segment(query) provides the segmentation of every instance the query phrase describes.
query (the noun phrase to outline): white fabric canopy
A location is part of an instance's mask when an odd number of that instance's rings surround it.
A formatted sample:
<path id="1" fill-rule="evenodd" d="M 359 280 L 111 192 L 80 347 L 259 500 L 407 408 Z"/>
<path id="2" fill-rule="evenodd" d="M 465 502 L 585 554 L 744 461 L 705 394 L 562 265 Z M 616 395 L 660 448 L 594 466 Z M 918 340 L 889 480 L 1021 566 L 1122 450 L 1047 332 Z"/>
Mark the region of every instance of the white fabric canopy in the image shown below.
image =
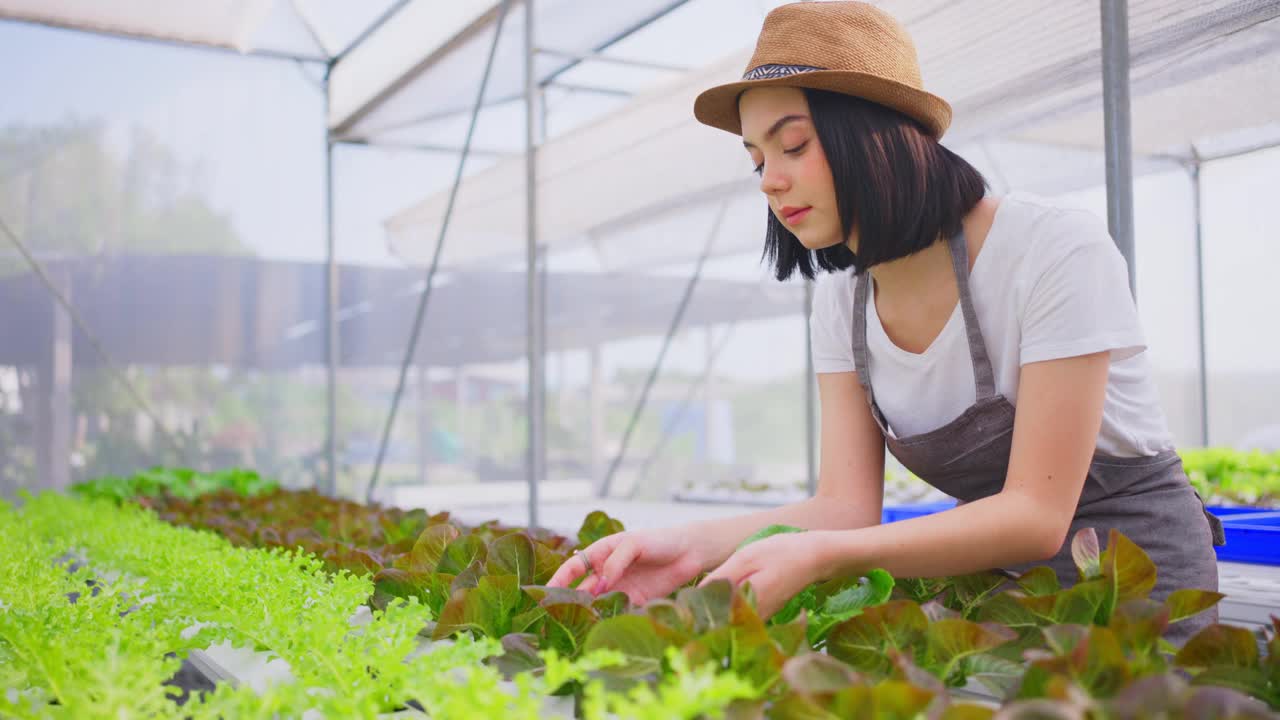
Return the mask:
<path id="1" fill-rule="evenodd" d="M 693 98 L 709 77 L 727 78 L 736 74 L 739 61 L 731 61 L 626 105 L 626 109 L 544 145 L 538 155 L 539 237 L 552 244 L 577 236 L 608 221 L 623 219 L 664 200 L 673 208 L 704 192 L 746 176 L 750 171 L 742 149 L 720 132 L 689 121 Z M 524 232 L 525 178 L 523 160 L 512 160 L 467 178 L 459 192 L 451 232 L 464 240 L 447 244 L 446 259 L 451 265 L 490 256 L 493 246 L 471 241 L 472 236 L 516 235 Z M 388 222 L 396 252 L 417 260 L 430 255 L 447 199 L 447 192 L 434 196 Z M 672 168 L 670 158 L 694 158 Z"/>
<path id="2" fill-rule="evenodd" d="M 91 32 L 231 50 L 247 54 L 254 53 L 325 62 L 334 57 L 396 5 L 397 0 L 363 0 L 357 3 L 339 0 L 0 0 L 0 18 Z"/>
<path id="3" fill-rule="evenodd" d="M 332 73 L 329 124 L 339 137 L 376 141 L 401 128 L 452 112 L 465 116 L 473 102 L 491 45 L 500 3 L 496 0 L 414 0 L 397 13 L 396 17 L 336 64 Z M 577 0 L 534 0 L 536 46 L 549 51 L 536 56 L 535 75 L 543 83 L 577 63 L 572 56 L 585 56 L 683 0 L 628 0 L 624 4 Z M 525 75 L 524 48 L 525 8 L 517 1 L 506 14 L 487 91 L 488 102 L 515 101 L 520 107 Z"/>
<path id="4" fill-rule="evenodd" d="M 353 121 L 380 97 L 384 97 L 398 80 L 413 73 L 414 68 L 432 60 L 438 52 L 486 18 L 491 22 L 495 18 L 493 0 L 452 0 L 443 3 L 426 0 L 414 0 L 398 10 L 394 21 L 380 27 L 334 66 L 330 76 L 328 119 L 330 127 L 339 128 Z"/>
<path id="5" fill-rule="evenodd" d="M 333 65 L 327 121 L 343 137 L 366 141 L 395 140 L 424 144 L 442 133 L 441 145 L 457 146 L 491 33 L 499 0 L 381 0 L 351 4 L 340 0 L 135 0 L 107 3 L 96 0 L 0 0 L 0 18 L 152 39 L 325 60 L 333 57 L 389 10 L 395 14 Z M 1098 162 L 1087 157 L 1102 148 L 1100 20 L 1097 1 L 1016 0 L 881 0 L 878 4 L 905 22 L 917 44 L 926 85 L 953 103 L 956 119 L 945 141 L 980 163 L 988 158 L 1014 179 L 1034 174 L 1037 182 L 1068 184 L 1097 179 Z M 615 81 L 623 95 L 556 96 L 559 106 L 577 103 L 595 121 L 562 123 L 572 130 L 543 144 L 539 158 L 539 241 L 556 246 L 604 238 L 614 229 L 702 205 L 726 192 L 750 195 L 752 186 L 743 154 L 733 140 L 692 121 L 692 98 L 708 85 L 738 77 L 750 52 L 742 49 L 681 76 L 588 62 L 574 65 L 576 80 Z M 1280 0 L 1129 0 L 1134 152 L 1150 157 L 1229 154 L 1280 141 Z M 680 65 L 680 57 L 704 57 L 727 41 L 749 44 L 746 20 L 781 1 L 660 0 L 602 3 L 589 0 L 538 0 L 536 33 L 538 78 L 558 76 L 574 54 L 589 56 L 650 25 L 689 23 L 683 48 L 664 44 L 673 57 L 646 57 L 656 64 Z M 449 264 L 522 253 L 525 216 L 524 160 L 517 156 L 471 177 L 462 189 L 451 233 L 467 240 L 448 245 Z M 489 102 L 496 104 L 481 124 L 487 144 L 500 152 L 518 151 L 523 135 L 522 88 L 523 8 L 516 6 L 508 16 Z M 386 224 L 394 253 L 419 262 L 431 255 L 446 201 L 442 192 L 400 212 Z M 719 247 L 734 250 L 740 213 L 734 209 Z M 623 102 L 624 94 L 647 86 L 649 90 Z M 1055 154 L 1031 148 L 1026 142 L 1061 151 Z"/>
<path id="6" fill-rule="evenodd" d="M 272 4 L 272 0 L 208 0 L 197 3 L 174 2 L 170 0 L 131 0 L 127 2 L 102 2 L 98 0 L 1 0 L 0 17 L 4 17 L 70 28 L 229 48 L 244 51 L 249 50 L 251 37 L 264 20 Z"/>
<path id="7" fill-rule="evenodd" d="M 926 86 L 953 103 L 956 120 L 944 141 L 977 160 L 994 147 L 1012 148 L 999 164 L 1044 164 L 1043 156 L 1018 150 L 1018 141 L 1031 141 L 1067 151 L 1042 177 L 1061 184 L 1080 183 L 1081 172 L 1100 183 L 1099 162 L 1069 163 L 1071 152 L 1099 155 L 1103 147 L 1101 37 L 1098 3 L 985 0 L 939 4 L 930 0 L 885 0 L 878 4 L 906 22 L 918 46 Z M 738 78 L 750 55 L 749 48 L 642 96 L 596 122 L 545 143 L 538 154 L 538 241 L 556 247 L 606 235 L 607 229 L 641 215 L 652 218 L 729 191 L 751 191 L 747 158 L 735 140 L 692 119 L 693 97 L 707 86 Z M 1142 154 L 1190 156 L 1192 143 L 1225 151 L 1280 138 L 1280 0 L 1130 0 L 1133 142 L 1139 171 L 1151 165 Z M 525 230 L 524 160 L 513 158 L 468 178 L 460 190 L 444 257 L 450 265 L 510 254 Z M 440 192 L 392 217 L 386 224 L 392 251 L 411 262 L 423 262 L 432 255 L 448 192 Z M 758 245 L 760 212 L 749 215 L 750 243 L 732 241 L 739 236 L 729 227 L 726 250 Z M 689 248 L 683 257 L 695 257 L 698 248 Z"/>

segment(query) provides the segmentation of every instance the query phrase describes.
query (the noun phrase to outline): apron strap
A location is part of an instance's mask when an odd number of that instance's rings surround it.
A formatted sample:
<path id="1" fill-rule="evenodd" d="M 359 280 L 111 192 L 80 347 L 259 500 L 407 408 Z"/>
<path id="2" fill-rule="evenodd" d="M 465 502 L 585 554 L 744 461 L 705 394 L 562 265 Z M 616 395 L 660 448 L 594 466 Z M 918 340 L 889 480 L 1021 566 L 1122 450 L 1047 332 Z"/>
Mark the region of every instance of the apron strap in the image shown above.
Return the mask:
<path id="1" fill-rule="evenodd" d="M 956 277 L 960 304 L 962 310 L 975 381 L 977 401 L 994 397 L 996 393 L 993 371 L 973 304 L 969 280 L 969 268 L 967 246 L 963 229 L 949 239 L 953 270 Z"/>
<path id="2" fill-rule="evenodd" d="M 866 318 L 870 284 L 867 270 L 857 274 L 852 324 L 852 347 L 857 378 L 863 389 L 874 419 L 884 435 L 889 435 L 887 423 L 874 399 L 874 392 L 870 382 L 868 345 L 866 339 Z"/>
<path id="3" fill-rule="evenodd" d="M 963 230 L 948 240 L 966 334 L 974 375 L 977 401 L 996 397 L 994 374 L 973 305 L 969 279 L 967 244 Z M 856 373 L 876 421 L 883 433 L 888 434 L 888 424 L 875 401 L 870 381 L 866 315 L 871 287 L 868 270 L 857 274 L 852 323 L 852 344 Z"/>

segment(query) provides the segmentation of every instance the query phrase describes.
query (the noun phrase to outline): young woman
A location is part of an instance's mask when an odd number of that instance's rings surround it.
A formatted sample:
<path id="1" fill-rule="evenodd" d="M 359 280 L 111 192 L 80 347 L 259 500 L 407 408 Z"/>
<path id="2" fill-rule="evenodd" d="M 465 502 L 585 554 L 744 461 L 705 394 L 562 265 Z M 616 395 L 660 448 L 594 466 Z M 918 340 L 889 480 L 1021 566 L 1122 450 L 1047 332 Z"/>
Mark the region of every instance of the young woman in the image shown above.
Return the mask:
<path id="1" fill-rule="evenodd" d="M 1049 563 L 1065 587 L 1079 580 L 1069 546 L 1077 528 L 1093 527 L 1104 544 L 1113 527 L 1141 546 L 1158 565 L 1155 599 L 1179 588 L 1217 589 L 1214 541 L 1221 543 L 1221 529 L 1186 480 L 1159 405 L 1123 260 L 1100 220 L 1082 211 L 1061 208 L 1027 194 L 989 197 L 981 174 L 939 143 L 952 114 L 946 102 L 922 89 L 913 43 L 898 22 L 870 5 L 853 1 L 788 4 L 768 14 L 744 80 L 710 89 L 696 99 L 695 114 L 699 121 L 741 136 L 769 205 L 765 252 L 780 278 L 824 272 L 815 289 L 811 342 L 821 401 L 821 455 L 818 493 L 810 500 L 746 516 L 676 528 L 622 532 L 593 544 L 561 568 L 550 584 L 563 586 L 592 571 L 580 587 L 593 593 L 623 590 L 637 603 L 664 596 L 703 572 L 738 583 L 750 581 L 763 613 L 771 614 L 809 583 L 881 567 L 902 578 L 953 575 L 998 568 L 1014 571 Z M 956 509 L 881 526 L 885 444 L 897 459 L 924 480 L 959 500 Z M 812 532 L 777 536 L 734 551 L 746 536 L 773 522 L 804 527 Z M 1178 643 L 1217 618 L 1211 610 L 1173 626 L 1166 637 Z"/>

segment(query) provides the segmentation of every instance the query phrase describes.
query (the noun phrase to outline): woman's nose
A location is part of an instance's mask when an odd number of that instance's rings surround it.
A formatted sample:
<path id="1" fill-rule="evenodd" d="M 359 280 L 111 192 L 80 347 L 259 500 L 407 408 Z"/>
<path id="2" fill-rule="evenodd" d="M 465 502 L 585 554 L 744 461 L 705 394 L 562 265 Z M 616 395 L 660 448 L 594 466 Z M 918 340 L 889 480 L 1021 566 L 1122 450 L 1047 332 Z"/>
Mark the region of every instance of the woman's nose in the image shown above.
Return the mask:
<path id="1" fill-rule="evenodd" d="M 767 195 L 782 192 L 789 188 L 789 180 L 784 173 L 776 171 L 772 171 L 766 166 L 762 173 L 760 187 L 761 191 Z"/>

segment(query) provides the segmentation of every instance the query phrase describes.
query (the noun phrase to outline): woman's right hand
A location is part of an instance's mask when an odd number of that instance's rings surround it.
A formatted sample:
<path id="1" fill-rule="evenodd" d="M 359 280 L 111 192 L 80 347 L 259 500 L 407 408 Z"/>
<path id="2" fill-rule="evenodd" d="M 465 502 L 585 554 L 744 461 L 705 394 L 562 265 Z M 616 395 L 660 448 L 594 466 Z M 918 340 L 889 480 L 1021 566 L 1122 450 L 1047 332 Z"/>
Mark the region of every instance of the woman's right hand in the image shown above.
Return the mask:
<path id="1" fill-rule="evenodd" d="M 581 550 L 596 571 L 579 585 L 578 589 L 597 595 L 616 590 L 626 593 L 633 604 L 642 605 L 653 599 L 665 597 L 697 576 L 703 569 L 703 561 L 695 551 L 690 532 L 685 528 L 670 528 L 658 530 L 627 531 L 607 536 Z M 588 571 L 580 555 L 572 555 L 564 562 L 547 584 L 552 587 L 567 587 Z"/>

